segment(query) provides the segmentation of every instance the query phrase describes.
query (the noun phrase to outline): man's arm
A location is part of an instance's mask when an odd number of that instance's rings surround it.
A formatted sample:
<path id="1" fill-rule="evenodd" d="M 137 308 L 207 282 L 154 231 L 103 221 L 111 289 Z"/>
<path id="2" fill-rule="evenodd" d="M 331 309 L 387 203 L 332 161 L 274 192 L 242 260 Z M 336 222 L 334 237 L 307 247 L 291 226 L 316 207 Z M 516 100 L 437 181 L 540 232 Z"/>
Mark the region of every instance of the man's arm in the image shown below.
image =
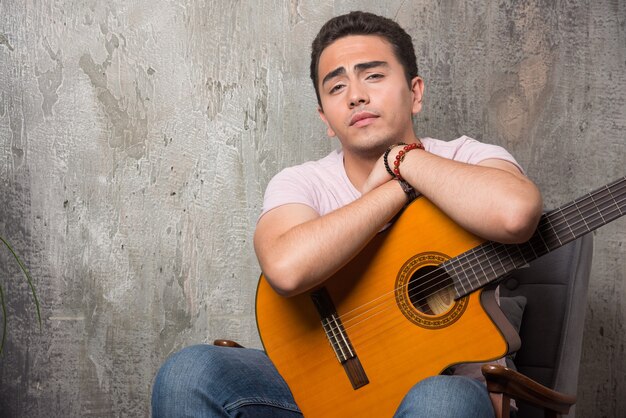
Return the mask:
<path id="1" fill-rule="evenodd" d="M 363 196 L 352 203 L 321 217 L 309 206 L 298 204 L 283 205 L 269 211 L 258 222 L 254 240 L 255 248 L 261 267 L 270 284 L 281 294 L 289 296 L 303 292 L 323 282 L 356 255 L 405 205 L 406 197 L 398 183 L 388 175 L 381 160 L 376 165 L 363 189 Z M 525 242 L 535 230 L 542 208 L 541 196 L 536 186 L 521 173 L 516 166 L 504 160 L 490 159 L 474 165 L 457 162 L 415 149 L 407 154 L 401 166 L 401 174 L 414 188 L 430 200 L 463 228 L 485 239 L 506 243 Z"/>
<path id="2" fill-rule="evenodd" d="M 507 161 L 498 159 L 487 159 L 476 165 L 459 162 L 445 158 L 420 150 L 414 150 L 407 153 L 400 167 L 401 176 L 420 193 L 426 197 L 463 228 L 485 239 L 505 243 L 518 243 L 527 241 L 535 230 L 542 210 L 542 199 L 539 191 L 532 181 L 523 175 L 515 165 Z M 374 168 L 380 183 L 385 170 L 381 159 Z M 397 151 L 388 156 L 391 163 Z M 370 183 L 364 192 L 376 184 Z M 376 177 L 373 172 L 369 179 Z"/>
<path id="3" fill-rule="evenodd" d="M 406 202 L 406 198 L 396 181 L 383 184 L 355 201 L 324 216 L 319 216 L 315 210 L 303 204 L 288 204 L 272 209 L 260 218 L 255 232 L 254 243 L 258 259 L 265 276 L 274 289 L 285 296 L 291 296 L 309 289 L 324 281 L 356 255 L 402 208 Z"/>

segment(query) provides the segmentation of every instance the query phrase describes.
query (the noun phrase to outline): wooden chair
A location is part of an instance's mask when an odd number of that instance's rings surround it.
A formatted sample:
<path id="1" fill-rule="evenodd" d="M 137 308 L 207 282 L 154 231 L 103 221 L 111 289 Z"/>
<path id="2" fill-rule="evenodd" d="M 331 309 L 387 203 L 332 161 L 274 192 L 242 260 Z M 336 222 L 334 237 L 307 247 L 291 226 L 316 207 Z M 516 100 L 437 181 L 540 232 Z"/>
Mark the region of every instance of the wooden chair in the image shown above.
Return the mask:
<path id="1" fill-rule="evenodd" d="M 487 364 L 481 367 L 483 374 L 487 380 L 487 385 L 496 414 L 496 418 L 506 418 L 510 417 L 510 399 L 512 398 L 518 401 L 524 401 L 536 407 L 543 408 L 545 418 L 556 418 L 569 413 L 570 409 L 574 404 L 576 400 L 575 396 L 570 396 L 554 391 L 519 373 L 506 367 L 498 365 Z"/>

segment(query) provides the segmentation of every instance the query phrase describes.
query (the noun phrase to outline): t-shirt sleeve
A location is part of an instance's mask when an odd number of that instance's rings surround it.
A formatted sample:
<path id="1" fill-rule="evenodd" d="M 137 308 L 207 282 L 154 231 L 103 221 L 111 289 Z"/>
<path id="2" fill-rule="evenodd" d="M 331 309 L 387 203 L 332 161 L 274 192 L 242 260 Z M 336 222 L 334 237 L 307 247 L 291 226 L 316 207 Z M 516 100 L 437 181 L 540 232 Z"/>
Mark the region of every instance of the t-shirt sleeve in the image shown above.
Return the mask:
<path id="1" fill-rule="evenodd" d="M 489 159 L 498 159 L 510 162 L 518 168 L 522 174 L 524 170 L 509 152 L 501 146 L 483 143 L 469 137 L 464 136 L 450 142 L 453 143 L 459 141 L 459 142 L 454 159 L 458 161 L 463 161 L 472 164 L 476 164 Z"/>
<path id="2" fill-rule="evenodd" d="M 265 192 L 262 211 L 259 218 L 272 209 L 287 204 L 303 204 L 309 206 L 318 212 L 316 199 L 308 180 L 298 171 L 297 167 L 290 167 L 281 171 L 270 180 Z"/>

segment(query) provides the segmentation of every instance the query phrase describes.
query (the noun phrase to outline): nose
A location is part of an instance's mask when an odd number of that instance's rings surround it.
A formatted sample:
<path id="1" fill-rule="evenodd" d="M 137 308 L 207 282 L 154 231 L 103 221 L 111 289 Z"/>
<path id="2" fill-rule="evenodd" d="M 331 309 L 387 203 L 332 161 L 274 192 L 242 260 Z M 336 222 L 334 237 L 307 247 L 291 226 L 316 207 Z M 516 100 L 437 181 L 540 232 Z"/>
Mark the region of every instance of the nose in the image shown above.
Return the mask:
<path id="1" fill-rule="evenodd" d="M 351 109 L 360 105 L 369 103 L 369 97 L 364 87 L 357 83 L 351 85 L 348 97 L 349 99 L 349 106 Z"/>

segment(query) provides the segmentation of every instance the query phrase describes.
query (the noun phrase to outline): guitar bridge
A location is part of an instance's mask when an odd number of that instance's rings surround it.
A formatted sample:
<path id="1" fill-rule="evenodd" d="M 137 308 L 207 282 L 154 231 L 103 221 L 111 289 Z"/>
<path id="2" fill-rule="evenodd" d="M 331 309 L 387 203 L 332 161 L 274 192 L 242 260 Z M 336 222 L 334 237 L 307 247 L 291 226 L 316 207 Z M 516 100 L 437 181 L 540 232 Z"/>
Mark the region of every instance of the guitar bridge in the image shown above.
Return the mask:
<path id="1" fill-rule="evenodd" d="M 320 317 L 322 326 L 333 350 L 339 362 L 343 367 L 352 385 L 355 390 L 370 383 L 352 345 L 341 320 L 337 313 L 331 298 L 324 287 L 315 291 L 311 292 L 311 297 Z"/>

